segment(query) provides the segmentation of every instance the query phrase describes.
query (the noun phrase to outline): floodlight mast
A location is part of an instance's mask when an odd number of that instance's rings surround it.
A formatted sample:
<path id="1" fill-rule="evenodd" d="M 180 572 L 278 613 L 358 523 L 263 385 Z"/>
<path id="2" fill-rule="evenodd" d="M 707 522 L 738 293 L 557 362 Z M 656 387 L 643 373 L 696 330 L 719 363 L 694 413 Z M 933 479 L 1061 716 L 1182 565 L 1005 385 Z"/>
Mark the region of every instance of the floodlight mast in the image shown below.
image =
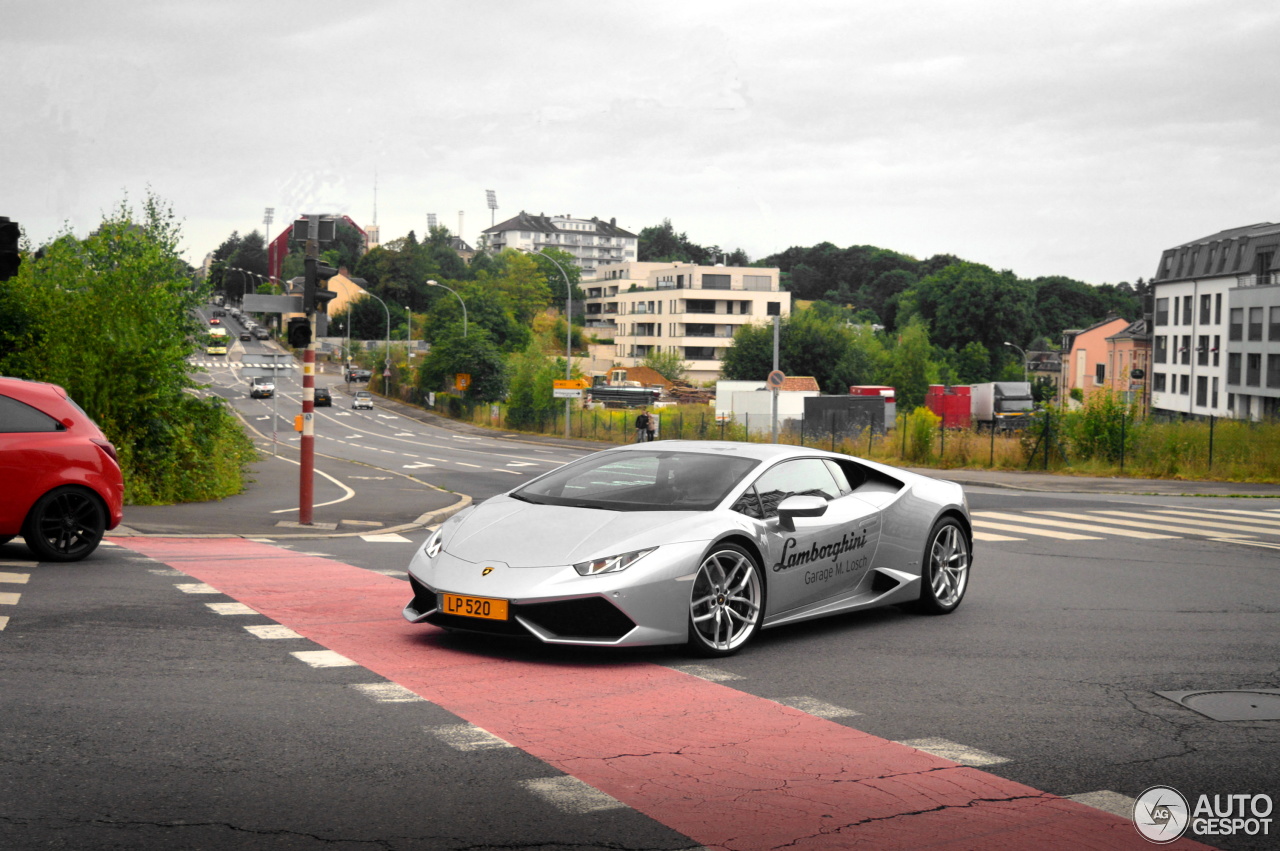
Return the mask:
<path id="1" fill-rule="evenodd" d="M 495 191 L 493 190 L 486 190 L 488 208 L 491 210 L 491 228 L 494 224 L 495 212 L 498 208 Z"/>

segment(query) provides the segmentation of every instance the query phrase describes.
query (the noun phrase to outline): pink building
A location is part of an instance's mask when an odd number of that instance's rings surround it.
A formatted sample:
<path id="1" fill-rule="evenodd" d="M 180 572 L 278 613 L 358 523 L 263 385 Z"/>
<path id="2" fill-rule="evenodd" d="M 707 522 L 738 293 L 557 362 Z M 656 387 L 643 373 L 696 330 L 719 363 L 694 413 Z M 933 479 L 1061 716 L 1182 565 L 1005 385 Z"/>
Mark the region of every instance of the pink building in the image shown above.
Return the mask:
<path id="1" fill-rule="evenodd" d="M 1098 389 L 1111 387 L 1111 374 L 1117 366 L 1108 359 L 1114 357 L 1114 345 L 1109 343 L 1107 339 L 1119 334 L 1130 326 L 1130 321 L 1114 316 L 1083 330 L 1063 331 L 1062 394 L 1064 398 L 1075 388 L 1081 388 L 1086 395 Z"/>

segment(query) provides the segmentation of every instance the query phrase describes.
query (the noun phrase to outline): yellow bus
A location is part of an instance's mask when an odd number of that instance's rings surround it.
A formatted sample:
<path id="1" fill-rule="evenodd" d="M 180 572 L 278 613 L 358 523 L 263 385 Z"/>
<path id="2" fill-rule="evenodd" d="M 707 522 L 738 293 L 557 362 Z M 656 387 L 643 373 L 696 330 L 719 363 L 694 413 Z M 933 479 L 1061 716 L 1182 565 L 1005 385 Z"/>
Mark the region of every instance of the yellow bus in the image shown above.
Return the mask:
<path id="1" fill-rule="evenodd" d="M 206 351 L 208 355 L 226 355 L 228 350 L 229 335 L 226 329 L 221 327 L 210 327 L 206 345 Z"/>

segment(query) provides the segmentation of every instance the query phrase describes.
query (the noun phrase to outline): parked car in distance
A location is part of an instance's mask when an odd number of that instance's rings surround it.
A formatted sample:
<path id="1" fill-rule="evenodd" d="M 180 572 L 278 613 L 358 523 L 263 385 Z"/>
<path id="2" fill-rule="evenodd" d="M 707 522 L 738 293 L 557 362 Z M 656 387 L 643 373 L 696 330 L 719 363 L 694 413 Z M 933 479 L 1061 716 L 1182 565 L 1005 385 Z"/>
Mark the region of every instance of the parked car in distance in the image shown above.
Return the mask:
<path id="1" fill-rule="evenodd" d="M 254 337 L 259 340 L 269 340 L 271 335 L 268 329 L 261 327 L 255 327 L 252 332 Z"/>
<path id="2" fill-rule="evenodd" d="M 329 388 L 325 387 L 316 387 L 314 390 L 314 407 L 319 407 L 323 406 L 327 407 L 332 405 L 332 397 Z"/>
<path id="3" fill-rule="evenodd" d="M 251 398 L 271 398 L 274 394 L 274 379 L 270 377 L 257 376 L 252 379 L 251 389 L 250 394 Z"/>
<path id="4" fill-rule="evenodd" d="M 364 409 L 373 410 L 373 395 L 368 391 L 362 390 L 356 392 L 353 398 L 351 409 Z"/>
<path id="5" fill-rule="evenodd" d="M 346 378 L 347 381 L 356 382 L 368 381 L 371 377 L 371 370 L 356 368 L 348 371 Z"/>
<path id="6" fill-rule="evenodd" d="M 42 561 L 70 562 L 85 558 L 97 548 L 105 532 L 118 526 L 122 519 L 123 481 L 115 449 L 91 418 L 57 385 L 0 376 L 0 483 L 0 545 L 21 534 L 30 550 Z"/>
<path id="7" fill-rule="evenodd" d="M 242 341 L 249 341 L 253 339 L 252 333 L 248 330 L 243 330 L 240 332 L 239 339 Z"/>

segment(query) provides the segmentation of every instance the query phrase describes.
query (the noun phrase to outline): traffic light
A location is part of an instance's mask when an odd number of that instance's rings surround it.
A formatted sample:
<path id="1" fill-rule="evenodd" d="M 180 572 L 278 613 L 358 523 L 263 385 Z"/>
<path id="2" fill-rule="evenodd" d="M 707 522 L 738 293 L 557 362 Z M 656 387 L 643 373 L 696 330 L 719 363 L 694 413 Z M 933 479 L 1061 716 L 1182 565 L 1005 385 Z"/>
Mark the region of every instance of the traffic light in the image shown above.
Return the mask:
<path id="1" fill-rule="evenodd" d="M 311 329 L 310 320 L 305 317 L 294 317 L 289 320 L 287 339 L 291 347 L 298 348 L 305 348 L 311 343 Z"/>
<path id="2" fill-rule="evenodd" d="M 327 289 L 327 281 L 339 273 L 339 270 L 322 264 L 313 258 L 307 258 L 304 262 L 305 277 L 303 294 L 304 300 L 304 310 L 309 315 L 318 309 L 322 313 L 327 313 L 327 303 L 335 297 L 337 293 Z"/>
<path id="3" fill-rule="evenodd" d="M 0 281 L 7 280 L 17 274 L 21 261 L 18 244 L 20 233 L 19 225 L 5 217 L 0 216 Z"/>

